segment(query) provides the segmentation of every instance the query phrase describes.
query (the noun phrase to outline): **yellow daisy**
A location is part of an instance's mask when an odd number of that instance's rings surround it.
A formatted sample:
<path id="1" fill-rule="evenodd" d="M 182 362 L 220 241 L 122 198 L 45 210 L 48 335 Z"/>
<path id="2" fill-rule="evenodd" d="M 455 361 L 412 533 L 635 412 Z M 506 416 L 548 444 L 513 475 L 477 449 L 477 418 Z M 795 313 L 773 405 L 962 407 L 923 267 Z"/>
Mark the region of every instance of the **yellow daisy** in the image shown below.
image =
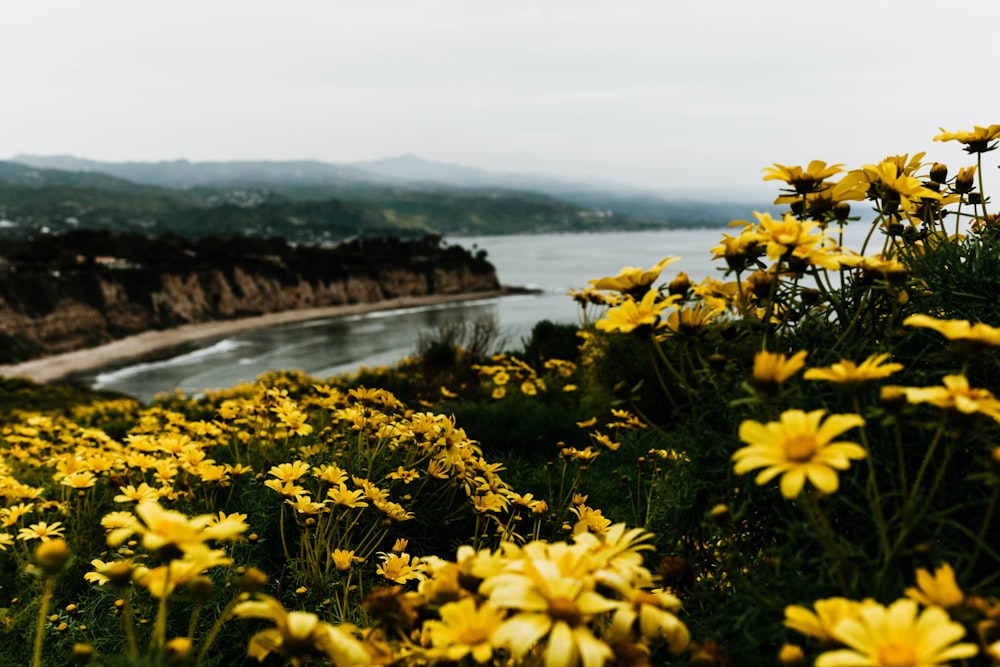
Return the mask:
<path id="1" fill-rule="evenodd" d="M 677 301 L 680 297 L 673 295 L 661 300 L 659 291 L 654 289 L 645 293 L 641 300 L 637 302 L 631 298 L 626 300 L 618 307 L 609 309 L 601 320 L 596 322 L 595 327 L 603 331 L 628 333 L 644 326 L 657 327 L 660 323 L 660 317 L 663 310 Z"/>
<path id="2" fill-rule="evenodd" d="M 827 494 L 835 493 L 839 486 L 839 480 L 835 471 L 848 469 L 851 459 L 861 459 L 867 456 L 863 448 L 855 443 L 831 440 L 845 431 L 865 423 L 861 415 L 851 414 L 831 415 L 823 421 L 826 411 L 821 409 L 807 413 L 798 409 L 785 411 L 778 422 L 761 423 L 754 420 L 744 420 L 739 429 L 739 438 L 748 445 L 733 453 L 734 471 L 738 476 L 758 468 L 764 468 L 756 477 L 756 483 L 762 485 L 781 475 L 780 487 L 783 497 L 793 498 L 799 495 L 807 478 L 820 491 Z"/>
<path id="3" fill-rule="evenodd" d="M 955 643 L 965 636 L 965 627 L 953 621 L 940 607 L 928 608 L 918 615 L 917 602 L 901 598 L 888 607 L 872 602 L 863 604 L 859 612 L 859 618 L 843 618 L 833 630 L 834 637 L 849 648 L 825 652 L 816 659 L 815 667 L 934 667 L 948 664 L 952 661 L 972 657 L 978 653 L 978 647 L 971 643 Z"/>
<path id="4" fill-rule="evenodd" d="M 1000 422 L 1000 403 L 992 393 L 985 389 L 970 388 L 966 377 L 962 375 L 950 375 L 943 378 L 944 387 L 901 387 L 900 389 L 910 403 L 917 403 L 926 402 L 950 411 L 957 416 L 982 414 Z"/>
<path id="5" fill-rule="evenodd" d="M 805 359 L 808 354 L 808 350 L 801 350 L 790 357 L 782 353 L 763 351 L 759 352 L 755 355 L 752 374 L 752 383 L 757 390 L 767 393 L 776 393 L 784 383 L 805 366 Z"/>
<path id="6" fill-rule="evenodd" d="M 504 615 L 502 611 L 486 603 L 478 606 L 474 598 L 469 597 L 443 605 L 439 611 L 441 621 L 430 620 L 424 624 L 433 648 L 432 653 L 440 655 L 448 661 L 457 662 L 466 656 L 471 655 L 474 661 L 481 664 L 489 661 L 493 654 L 493 638 L 503 621 Z"/>
<path id="7" fill-rule="evenodd" d="M 933 141 L 948 141 L 955 140 L 966 145 L 964 150 L 969 153 L 981 153 L 993 150 L 998 146 L 996 139 L 1000 139 L 1000 124 L 994 124 L 987 127 L 975 126 L 972 131 L 964 131 L 948 132 L 941 128 L 942 133 L 934 137 Z"/>
<path id="8" fill-rule="evenodd" d="M 958 586 L 953 569 L 949 563 L 946 563 L 935 569 L 933 576 L 928 570 L 921 568 L 916 571 L 917 586 L 905 588 L 904 595 L 928 607 L 937 606 L 947 609 L 961 605 L 964 599 L 964 594 Z"/>
<path id="9" fill-rule="evenodd" d="M 903 325 L 932 329 L 950 340 L 962 343 L 973 348 L 991 346 L 1000 346 L 1000 328 L 993 327 L 983 323 L 971 323 L 966 320 L 944 320 L 921 314 L 915 314 L 908 317 L 903 321 Z"/>
<path id="10" fill-rule="evenodd" d="M 889 357 L 888 353 L 871 355 L 859 365 L 845 359 L 828 367 L 808 369 L 802 377 L 807 380 L 825 380 L 838 385 L 848 390 L 857 388 L 872 380 L 883 379 L 896 372 L 903 369 L 903 365 L 898 363 L 884 363 Z"/>

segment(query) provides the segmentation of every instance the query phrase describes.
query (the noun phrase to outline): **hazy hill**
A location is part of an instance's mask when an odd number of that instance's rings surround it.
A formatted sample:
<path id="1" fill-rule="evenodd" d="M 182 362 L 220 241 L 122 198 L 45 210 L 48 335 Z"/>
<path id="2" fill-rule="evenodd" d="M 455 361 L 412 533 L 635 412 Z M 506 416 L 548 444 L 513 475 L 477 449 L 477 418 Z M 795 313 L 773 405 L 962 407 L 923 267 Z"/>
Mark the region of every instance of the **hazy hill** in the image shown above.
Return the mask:
<path id="1" fill-rule="evenodd" d="M 757 206 L 736 203 L 675 200 L 614 185 L 581 183 L 528 174 L 500 174 L 455 164 L 434 162 L 411 155 L 355 164 L 330 164 L 318 161 L 150 162 L 102 162 L 63 155 L 51 156 L 18 155 L 14 161 L 0 164 L 0 234 L 23 236 L 40 227 L 52 231 L 88 227 L 192 235 L 217 234 L 281 235 L 298 242 L 328 242 L 360 234 L 413 234 L 431 231 L 449 234 L 492 234 L 563 231 L 593 231 L 724 225 L 734 218 L 747 218 Z"/>
<path id="2" fill-rule="evenodd" d="M 342 164 L 308 161 L 190 162 L 186 161 L 106 163 L 67 156 L 18 155 L 14 161 L 41 167 L 102 172 L 141 183 L 178 188 L 220 188 L 249 187 L 264 188 L 293 199 L 356 198 L 382 203 L 397 196 L 402 191 L 438 192 L 457 189 L 484 192 L 508 191 L 527 196 L 545 195 L 577 206 L 598 211 L 611 211 L 633 223 L 648 222 L 655 226 L 689 226 L 720 225 L 732 219 L 747 217 L 752 210 L 769 209 L 748 195 L 742 202 L 739 194 L 716 193 L 711 196 L 679 193 L 663 194 L 610 182 L 573 181 L 537 174 L 492 172 L 453 163 L 436 162 L 408 154 L 379 160 Z"/>
<path id="3" fill-rule="evenodd" d="M 294 184 L 301 185 L 347 185 L 384 183 L 386 179 L 349 167 L 314 161 L 287 161 L 281 162 L 263 161 L 191 162 L 184 160 L 153 162 L 102 162 L 64 155 L 50 156 L 18 155 L 11 161 L 42 168 L 107 174 L 138 183 L 172 188 L 253 186 Z"/>

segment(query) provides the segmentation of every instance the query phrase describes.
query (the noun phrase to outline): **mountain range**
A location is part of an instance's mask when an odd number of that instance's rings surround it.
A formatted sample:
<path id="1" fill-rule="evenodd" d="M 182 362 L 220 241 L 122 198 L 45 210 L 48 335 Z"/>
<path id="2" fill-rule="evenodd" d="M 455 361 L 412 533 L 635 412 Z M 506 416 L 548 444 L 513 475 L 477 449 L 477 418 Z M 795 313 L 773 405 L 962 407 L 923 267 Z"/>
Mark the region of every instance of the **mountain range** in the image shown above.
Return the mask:
<path id="1" fill-rule="evenodd" d="M 413 155 L 349 164 L 335 164 L 312 160 L 203 162 L 181 160 L 154 162 L 103 162 L 65 155 L 20 155 L 0 163 L 0 233 L 11 234 L 44 227 L 52 231 L 84 225 L 126 230 L 173 231 L 186 235 L 235 233 L 284 235 L 295 241 L 322 242 L 362 233 L 383 233 L 390 229 L 408 233 L 482 234 L 706 226 L 721 226 L 735 218 L 745 218 L 759 205 L 674 199 L 614 184 L 574 182 L 541 175 L 490 172 L 456 164 L 429 161 Z"/>

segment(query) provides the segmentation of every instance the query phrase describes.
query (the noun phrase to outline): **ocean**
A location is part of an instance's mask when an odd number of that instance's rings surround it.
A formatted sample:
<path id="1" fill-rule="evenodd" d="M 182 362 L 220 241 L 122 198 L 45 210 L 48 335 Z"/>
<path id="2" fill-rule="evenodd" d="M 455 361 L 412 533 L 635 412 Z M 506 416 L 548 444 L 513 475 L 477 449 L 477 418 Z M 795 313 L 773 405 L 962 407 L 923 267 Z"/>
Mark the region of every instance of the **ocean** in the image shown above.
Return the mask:
<path id="1" fill-rule="evenodd" d="M 580 308 L 567 294 L 570 290 L 585 287 L 590 279 L 616 275 L 625 266 L 651 267 L 667 255 L 682 257 L 663 272 L 667 280 L 683 269 L 695 281 L 709 275 L 722 278 L 724 263 L 712 260 L 711 250 L 729 229 L 723 228 L 575 234 L 548 234 L 446 238 L 446 242 L 487 252 L 503 285 L 533 288 L 537 292 L 439 305 L 328 318 L 250 331 L 222 338 L 201 340 L 164 359 L 121 364 L 74 377 L 96 388 L 120 391 L 147 402 L 157 394 L 179 389 L 188 395 L 249 381 L 270 370 L 300 370 L 320 378 L 355 370 L 360 366 L 388 365 L 415 352 L 420 337 L 432 335 L 440 326 L 456 318 L 496 317 L 509 348 L 517 348 L 539 320 L 571 323 L 580 321 Z M 860 224 L 848 230 L 847 245 L 857 248 L 865 230 Z"/>

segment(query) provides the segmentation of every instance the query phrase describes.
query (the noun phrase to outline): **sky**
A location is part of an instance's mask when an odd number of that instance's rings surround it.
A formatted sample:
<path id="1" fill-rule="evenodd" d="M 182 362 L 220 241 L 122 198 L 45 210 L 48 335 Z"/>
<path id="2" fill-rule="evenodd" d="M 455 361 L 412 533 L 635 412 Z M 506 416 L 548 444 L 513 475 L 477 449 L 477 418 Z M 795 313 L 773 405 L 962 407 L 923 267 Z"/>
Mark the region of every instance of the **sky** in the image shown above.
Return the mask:
<path id="1" fill-rule="evenodd" d="M 0 4 L 0 160 L 19 154 L 66 154 L 105 161 L 314 159 L 341 164 L 407 154 L 499 172 L 537 173 L 573 180 L 606 181 L 666 193 L 773 195 L 776 185 L 761 182 L 761 169 L 774 163 L 793 165 L 819 159 L 853 168 L 896 154 L 923 151 L 955 170 L 972 162 L 958 144 L 931 141 L 938 132 L 1000 123 L 1000 97 L 993 40 L 1000 8 L 996 0 L 940 2 L 872 0 L 817 3 L 806 0 L 170 0 L 43 0 Z M 985 156 L 987 178 L 996 180 L 999 151 Z"/>

